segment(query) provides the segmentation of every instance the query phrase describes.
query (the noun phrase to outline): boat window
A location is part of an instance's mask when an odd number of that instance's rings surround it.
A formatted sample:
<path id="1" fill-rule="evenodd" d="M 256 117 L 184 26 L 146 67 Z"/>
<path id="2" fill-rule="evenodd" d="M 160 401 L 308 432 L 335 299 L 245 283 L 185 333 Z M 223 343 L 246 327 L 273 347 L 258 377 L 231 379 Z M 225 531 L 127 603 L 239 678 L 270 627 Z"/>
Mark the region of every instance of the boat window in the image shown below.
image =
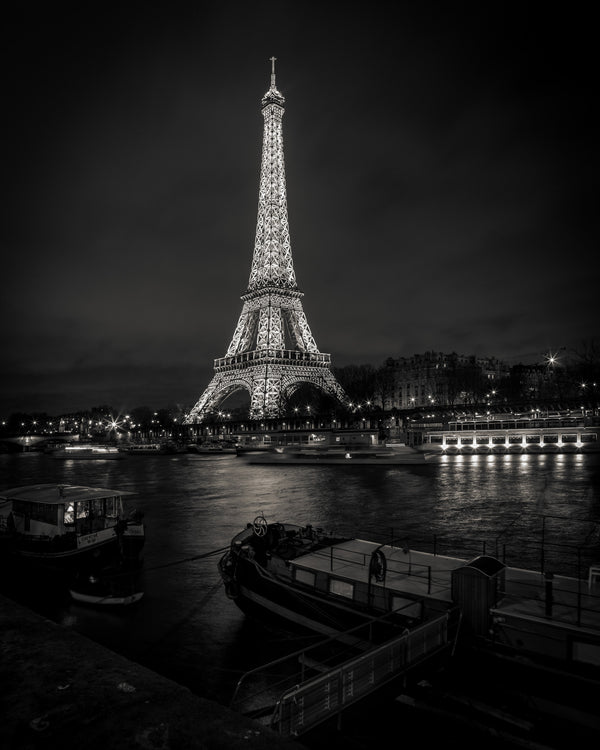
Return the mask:
<path id="1" fill-rule="evenodd" d="M 40 521 L 57 526 L 58 516 L 58 506 L 54 504 L 39 503 L 34 506 L 32 511 L 31 518 Z"/>
<path id="2" fill-rule="evenodd" d="M 526 438 L 526 442 L 529 444 L 538 444 L 542 441 L 541 440 L 539 435 L 527 435 Z"/>
<path id="3" fill-rule="evenodd" d="M 487 436 L 483 436 L 485 437 L 478 436 L 476 441 L 478 445 L 485 445 L 489 444 L 489 437 Z"/>
<path id="4" fill-rule="evenodd" d="M 64 525 L 74 524 L 75 520 L 75 505 L 73 502 L 65 503 L 64 512 Z"/>
<path id="5" fill-rule="evenodd" d="M 30 503 L 24 501 L 18 500 L 13 500 L 12 506 L 12 510 L 15 515 L 23 516 L 30 513 Z"/>
<path id="6" fill-rule="evenodd" d="M 563 434 L 561 439 L 563 443 L 576 443 L 577 441 L 577 434 Z"/>
<path id="7" fill-rule="evenodd" d="M 473 443 L 473 438 L 471 437 L 461 437 L 461 444 L 468 445 L 472 445 Z"/>
<path id="8" fill-rule="evenodd" d="M 12 507 L 13 513 L 16 515 L 27 516 L 28 519 L 56 525 L 58 516 L 57 510 L 57 506 L 53 504 L 39 503 L 34 503 L 15 500 Z"/>
<path id="9" fill-rule="evenodd" d="M 581 436 L 581 442 L 583 443 L 592 442 L 596 442 L 597 440 L 597 435 L 594 433 L 583 433 Z"/>
<path id="10" fill-rule="evenodd" d="M 574 640 L 571 647 L 572 649 L 572 657 L 574 661 L 592 664 L 597 666 L 600 665 L 600 648 L 597 644 L 578 640 Z"/>
<path id="11" fill-rule="evenodd" d="M 543 438 L 543 442 L 548 444 L 553 443 L 557 443 L 558 441 L 558 435 L 544 435 Z"/>
<path id="12" fill-rule="evenodd" d="M 121 498 L 119 497 L 112 497 L 106 499 L 106 516 L 112 518 L 116 518 L 123 513 L 122 509 Z"/>
<path id="13" fill-rule="evenodd" d="M 311 586 L 315 586 L 315 574 L 314 572 L 296 568 L 295 573 L 295 580 L 300 583 L 303 583 Z"/>
<path id="14" fill-rule="evenodd" d="M 95 499 L 91 501 L 91 507 L 92 513 L 94 517 L 100 517 L 105 515 L 105 506 L 104 499 L 100 498 L 101 499 Z"/>
<path id="15" fill-rule="evenodd" d="M 330 578 L 329 583 L 329 589 L 330 593 L 336 594 L 353 600 L 354 590 L 354 584 L 349 582 L 334 578 Z"/>
<path id="16" fill-rule="evenodd" d="M 85 502 L 78 502 L 75 504 L 76 510 L 76 518 L 79 519 L 83 518 L 87 518 L 89 514 L 89 504 L 86 500 Z"/>
<path id="17" fill-rule="evenodd" d="M 391 610 L 400 614 L 406 617 L 415 618 L 421 618 L 423 609 L 422 602 L 392 595 L 391 600 Z"/>

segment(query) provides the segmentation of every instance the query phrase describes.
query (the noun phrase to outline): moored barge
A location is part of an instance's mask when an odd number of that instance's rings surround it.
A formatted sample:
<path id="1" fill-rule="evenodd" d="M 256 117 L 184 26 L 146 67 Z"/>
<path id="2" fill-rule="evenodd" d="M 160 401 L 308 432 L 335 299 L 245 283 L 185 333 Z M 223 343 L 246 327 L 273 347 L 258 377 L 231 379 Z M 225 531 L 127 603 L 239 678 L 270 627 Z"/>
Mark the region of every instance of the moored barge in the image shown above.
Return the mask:
<path id="1" fill-rule="evenodd" d="M 498 557 L 483 553 L 467 559 L 418 550 L 401 541 L 380 542 L 325 534 L 322 529 L 287 523 L 270 523 L 260 515 L 233 539 L 229 551 L 220 559 L 219 568 L 228 596 L 246 613 L 284 622 L 326 636 L 337 636 L 371 620 L 385 618 L 386 628 L 376 630 L 373 640 L 386 638 L 405 629 L 411 630 L 444 613 L 460 612 L 459 643 L 466 648 L 477 647 L 555 664 L 559 668 L 588 675 L 600 681 L 600 567 L 590 566 L 585 579 L 509 566 Z"/>
<path id="2" fill-rule="evenodd" d="M 0 491 L 0 559 L 10 568 L 12 577 L 21 587 L 48 583 L 58 587 L 74 586 L 76 591 L 81 591 L 83 586 L 91 597 L 97 593 L 91 583 L 130 579 L 141 568 L 145 531 L 142 514 L 133 509 L 127 509 L 124 499 L 135 493 L 106 488 L 61 484 L 37 484 Z"/>

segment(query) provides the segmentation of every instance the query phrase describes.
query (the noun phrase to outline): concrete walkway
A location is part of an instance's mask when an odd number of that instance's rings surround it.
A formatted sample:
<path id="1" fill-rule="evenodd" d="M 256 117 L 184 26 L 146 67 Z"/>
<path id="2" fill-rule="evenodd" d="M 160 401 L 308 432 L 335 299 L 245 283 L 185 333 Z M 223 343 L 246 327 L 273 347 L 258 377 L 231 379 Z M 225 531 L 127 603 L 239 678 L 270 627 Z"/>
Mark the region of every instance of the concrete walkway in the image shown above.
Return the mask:
<path id="1" fill-rule="evenodd" d="M 217 750 L 235 748 L 251 750 L 302 750 L 302 745 L 282 738 L 263 726 L 220 705 L 194 695 L 187 689 L 118 655 L 73 631 L 43 618 L 0 595 L 0 746 L 5 750 L 23 750 L 58 747 L 62 750 L 138 750 Z"/>

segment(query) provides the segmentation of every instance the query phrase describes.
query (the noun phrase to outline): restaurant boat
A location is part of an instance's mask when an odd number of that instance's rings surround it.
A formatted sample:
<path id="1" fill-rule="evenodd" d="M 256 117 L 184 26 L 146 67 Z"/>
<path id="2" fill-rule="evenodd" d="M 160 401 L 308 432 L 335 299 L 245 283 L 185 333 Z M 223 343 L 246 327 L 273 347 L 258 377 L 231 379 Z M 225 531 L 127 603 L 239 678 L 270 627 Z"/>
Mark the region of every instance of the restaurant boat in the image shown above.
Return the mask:
<path id="1" fill-rule="evenodd" d="M 65 445 L 51 452 L 51 456 L 56 459 L 82 460 L 114 460 L 126 458 L 126 454 L 120 451 L 116 446 L 88 444 L 75 444 L 71 445 Z"/>
<path id="2" fill-rule="evenodd" d="M 128 512 L 123 499 L 135 493 L 120 490 L 63 484 L 40 484 L 14 488 L 0 492 L 0 559 L 8 565 L 15 576 L 34 573 L 39 577 L 55 582 L 68 584 L 95 576 L 128 573 L 139 568 L 145 540 L 145 531 L 142 515 L 134 510 Z"/>
<path id="3" fill-rule="evenodd" d="M 418 450 L 431 454 L 453 455 L 478 454 L 598 454 L 600 450 L 600 418 L 596 415 L 585 416 L 572 413 L 565 413 L 542 416 L 538 413 L 528 414 L 517 414 L 465 416 L 451 420 L 444 426 L 413 425 L 408 431 L 408 442 Z"/>
<path id="4" fill-rule="evenodd" d="M 555 667 L 600 680 L 600 567 L 591 566 L 585 579 L 509 566 L 499 558 L 485 553 L 469 558 L 440 555 L 434 545 L 433 552 L 414 550 L 407 542 L 391 539 L 388 543 L 335 536 L 317 528 L 286 523 L 270 523 L 261 515 L 233 538 L 230 547 L 218 564 L 227 595 L 242 611 L 331 637 L 370 621 L 387 624 L 379 637 L 388 637 L 399 628 L 409 632 L 445 614 L 459 613 L 460 623 L 458 642 L 461 646 L 483 648 L 492 653 L 552 663 Z"/>
<path id="5" fill-rule="evenodd" d="M 373 466 L 394 465 L 421 466 L 433 464 L 432 457 L 424 453 L 404 445 L 399 444 L 390 446 L 358 446 L 348 447 L 330 446 L 318 447 L 278 446 L 266 451 L 243 453 L 244 460 L 251 464 L 304 465 Z"/>

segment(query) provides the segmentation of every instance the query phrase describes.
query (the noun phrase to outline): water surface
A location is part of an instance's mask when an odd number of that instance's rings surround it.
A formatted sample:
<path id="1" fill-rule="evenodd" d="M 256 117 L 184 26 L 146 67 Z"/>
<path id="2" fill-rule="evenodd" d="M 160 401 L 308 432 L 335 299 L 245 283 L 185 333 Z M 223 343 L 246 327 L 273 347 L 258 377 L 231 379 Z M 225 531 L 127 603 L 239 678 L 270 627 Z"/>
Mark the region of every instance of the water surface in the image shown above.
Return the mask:
<path id="1" fill-rule="evenodd" d="M 58 461 L 42 453 L 0 455 L 0 488 L 44 482 L 59 482 L 103 486 L 134 491 L 133 505 L 145 513 L 146 533 L 144 597 L 139 604 L 119 612 L 99 611 L 74 602 L 38 599 L 25 602 L 45 615 L 191 688 L 195 693 L 227 704 L 242 672 L 272 659 L 295 645 L 291 635 L 248 620 L 225 595 L 215 566 L 219 555 L 190 559 L 226 547 L 232 536 L 261 513 L 270 521 L 285 520 L 383 541 L 393 533 L 416 547 L 430 544 L 436 534 L 440 552 L 472 556 L 481 551 L 505 553 L 510 564 L 535 567 L 539 566 L 541 533 L 556 545 L 546 551 L 547 564 L 558 569 L 578 564 L 573 548 L 597 539 L 600 516 L 600 457 L 592 455 L 531 455 L 447 456 L 431 467 L 270 466 L 249 464 L 235 456 L 208 457 L 190 454 L 166 456 L 129 456 L 121 461 Z M 581 565 L 590 564 L 585 552 Z"/>

